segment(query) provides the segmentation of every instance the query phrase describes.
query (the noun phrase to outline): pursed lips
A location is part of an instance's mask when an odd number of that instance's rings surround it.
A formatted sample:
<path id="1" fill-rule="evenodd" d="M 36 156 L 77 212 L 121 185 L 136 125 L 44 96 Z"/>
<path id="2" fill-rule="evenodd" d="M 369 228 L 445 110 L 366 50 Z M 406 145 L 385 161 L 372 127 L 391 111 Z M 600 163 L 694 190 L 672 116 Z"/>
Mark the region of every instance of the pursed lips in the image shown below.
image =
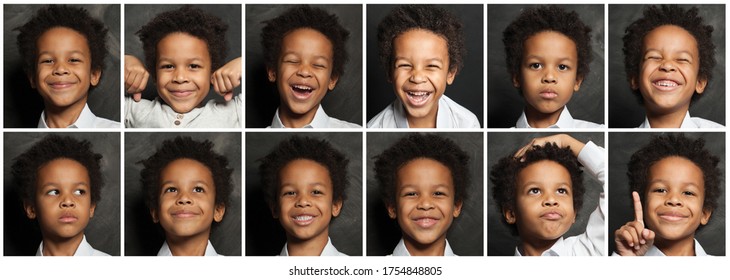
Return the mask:
<path id="1" fill-rule="evenodd" d="M 78 220 L 77 216 L 69 212 L 64 212 L 59 218 L 58 220 L 63 223 L 72 223 Z"/>

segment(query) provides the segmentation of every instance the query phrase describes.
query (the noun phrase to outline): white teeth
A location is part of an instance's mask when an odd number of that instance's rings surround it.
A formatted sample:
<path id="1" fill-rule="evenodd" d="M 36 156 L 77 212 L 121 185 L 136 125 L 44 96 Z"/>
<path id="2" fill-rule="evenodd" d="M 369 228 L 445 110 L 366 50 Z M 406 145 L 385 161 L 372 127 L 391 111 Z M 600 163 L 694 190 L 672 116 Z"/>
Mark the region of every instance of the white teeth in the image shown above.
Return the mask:
<path id="1" fill-rule="evenodd" d="M 410 95 L 419 96 L 423 96 L 428 94 L 428 92 L 424 92 L 423 91 L 419 92 L 406 92 Z"/>
<path id="2" fill-rule="evenodd" d="M 666 87 L 672 87 L 677 86 L 677 83 L 670 81 L 666 80 L 663 80 L 655 82 L 656 85 Z"/>
<path id="3" fill-rule="evenodd" d="M 307 86 L 301 85 L 294 85 L 293 88 L 301 90 L 309 91 L 313 89 L 312 88 Z"/>
<path id="4" fill-rule="evenodd" d="M 307 221 L 313 219 L 313 216 L 305 215 L 301 215 L 303 216 L 297 216 L 296 215 L 295 220 L 300 221 Z"/>

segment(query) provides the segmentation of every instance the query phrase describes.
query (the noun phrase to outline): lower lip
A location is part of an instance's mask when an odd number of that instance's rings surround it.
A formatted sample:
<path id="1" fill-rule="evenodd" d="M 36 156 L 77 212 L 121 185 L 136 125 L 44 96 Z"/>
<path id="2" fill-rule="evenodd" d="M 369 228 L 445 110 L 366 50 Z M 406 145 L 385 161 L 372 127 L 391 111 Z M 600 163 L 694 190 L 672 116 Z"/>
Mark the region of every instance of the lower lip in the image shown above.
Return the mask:
<path id="1" fill-rule="evenodd" d="M 421 95 L 414 95 L 406 93 L 407 99 L 408 99 L 408 103 L 412 106 L 417 107 L 423 106 L 429 102 L 430 98 L 432 95 L 432 93 L 429 93 Z"/>
<path id="2" fill-rule="evenodd" d="M 170 91 L 171 95 L 172 95 L 179 98 L 183 98 L 191 96 L 194 92 L 195 91 Z"/>
<path id="3" fill-rule="evenodd" d="M 555 213 L 548 213 L 550 214 L 546 214 L 542 215 L 542 218 L 549 220 L 558 220 L 562 218 L 563 217 L 559 214 Z"/>
<path id="4" fill-rule="evenodd" d="M 58 220 L 62 223 L 72 223 L 77 221 L 78 219 L 74 217 L 62 217 Z"/>
<path id="5" fill-rule="evenodd" d="M 538 95 L 542 98 L 545 99 L 554 99 L 558 97 L 557 93 L 551 92 L 542 92 Z"/>
<path id="6" fill-rule="evenodd" d="M 664 215 L 660 215 L 659 217 L 664 220 L 672 222 L 681 221 L 685 219 L 687 217 L 680 216 Z"/>
<path id="7" fill-rule="evenodd" d="M 312 217 L 308 219 L 301 220 L 294 218 L 293 219 L 294 223 L 300 226 L 305 226 L 310 224 L 313 223 L 314 219 L 314 217 Z"/>
<path id="8" fill-rule="evenodd" d="M 300 91 L 296 90 L 293 88 L 291 88 L 291 91 L 294 98 L 298 100 L 306 100 L 310 98 L 313 94 L 314 91 L 313 90 L 309 91 Z"/>
<path id="9" fill-rule="evenodd" d="M 420 219 L 416 219 L 415 221 L 418 226 L 422 228 L 429 228 L 434 226 L 438 221 L 437 219 L 429 218 L 424 218 Z"/>
<path id="10" fill-rule="evenodd" d="M 657 89 L 661 91 L 670 91 L 674 90 L 679 87 L 679 85 L 673 86 L 665 86 L 659 85 L 655 83 L 652 83 L 652 86 Z"/>
<path id="11" fill-rule="evenodd" d="M 50 84 L 50 87 L 57 90 L 60 90 L 72 87 L 75 84 L 71 83 L 66 83 L 62 84 Z"/>
<path id="12" fill-rule="evenodd" d="M 184 219 L 187 218 L 191 218 L 197 216 L 196 214 L 192 213 L 183 213 L 179 214 L 174 214 L 173 216 L 176 218 Z"/>

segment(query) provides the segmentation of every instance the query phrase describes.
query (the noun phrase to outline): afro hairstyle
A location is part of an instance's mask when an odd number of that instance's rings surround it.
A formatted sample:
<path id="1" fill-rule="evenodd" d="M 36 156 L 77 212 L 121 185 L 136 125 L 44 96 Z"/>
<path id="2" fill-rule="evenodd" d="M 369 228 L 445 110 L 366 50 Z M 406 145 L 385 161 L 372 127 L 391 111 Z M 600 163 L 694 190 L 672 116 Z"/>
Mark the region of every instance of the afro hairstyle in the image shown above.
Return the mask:
<path id="1" fill-rule="evenodd" d="M 447 43 L 449 59 L 449 71 L 458 73 L 463 66 L 463 60 L 466 53 L 464 30 L 463 25 L 459 18 L 445 9 L 432 5 L 402 5 L 392 10 L 379 24 L 377 30 L 378 51 L 380 60 L 390 79 L 392 75 L 395 56 L 394 42 L 397 37 L 406 32 L 415 29 L 421 29 L 429 31 L 443 38 Z"/>
<path id="2" fill-rule="evenodd" d="M 581 166 L 576 157 L 572 152 L 569 147 L 561 148 L 556 143 L 547 143 L 543 146 L 536 145 L 526 152 L 522 158 L 515 158 L 512 153 L 502 158 L 491 168 L 490 175 L 490 179 L 493 184 L 492 189 L 492 196 L 501 214 L 505 210 L 515 211 L 517 198 L 517 179 L 520 172 L 528 166 L 534 163 L 546 160 L 552 161 L 557 163 L 564 167 L 570 174 L 572 185 L 573 206 L 576 213 L 581 209 L 583 202 L 583 198 L 585 191 Z M 506 220 L 501 221 L 509 227 L 513 236 L 518 234 L 517 226 L 514 224 L 508 224 Z"/>
<path id="3" fill-rule="evenodd" d="M 350 32 L 345 29 L 340 23 L 337 15 L 329 13 L 323 9 L 311 7 L 307 5 L 298 5 L 287 10 L 277 17 L 263 22 L 267 25 L 262 29 L 261 36 L 261 41 L 264 52 L 264 58 L 267 69 L 277 69 L 277 63 L 281 54 L 283 39 L 292 31 L 303 28 L 307 28 L 315 30 L 321 33 L 328 38 L 332 46 L 333 56 L 332 77 L 341 77 L 344 72 L 344 67 L 348 60 L 348 54 L 345 45 L 349 37 Z"/>
<path id="4" fill-rule="evenodd" d="M 58 159 L 69 159 L 77 162 L 84 166 L 88 174 L 90 182 L 90 194 L 91 202 L 94 206 L 100 199 L 101 195 L 101 190 L 104 185 L 104 181 L 101 170 L 101 163 L 103 155 L 92 152 L 92 144 L 87 140 L 79 140 L 75 138 L 67 136 L 62 136 L 55 134 L 49 134 L 38 141 L 30 148 L 15 158 L 11 169 L 11 173 L 19 189 L 18 192 L 23 202 L 31 206 L 35 206 L 37 187 L 37 179 L 39 169 L 49 162 Z"/>
<path id="5" fill-rule="evenodd" d="M 197 141 L 188 136 L 178 136 L 173 139 L 168 139 L 162 142 L 156 152 L 151 156 L 139 162 L 143 164 L 143 168 L 140 173 L 140 178 L 145 194 L 145 201 L 149 209 L 158 209 L 161 191 L 160 178 L 162 171 L 172 162 L 179 159 L 188 159 L 196 161 L 207 167 L 211 172 L 215 189 L 215 205 L 222 205 L 227 206 L 229 203 L 228 199 L 233 189 L 233 185 L 231 177 L 233 169 L 228 167 L 228 159 L 224 156 L 213 151 L 213 144 L 210 140 Z"/>
<path id="6" fill-rule="evenodd" d="M 104 67 L 104 59 L 107 53 L 106 40 L 108 29 L 100 20 L 93 18 L 87 10 L 83 8 L 78 8 L 65 5 L 47 5 L 37 10 L 31 19 L 23 25 L 14 29 L 20 32 L 17 37 L 17 43 L 18 49 L 23 60 L 23 67 L 26 75 L 31 75 L 36 71 L 38 54 L 37 41 L 45 32 L 53 28 L 59 27 L 63 27 L 71 29 L 79 33 L 85 37 L 91 54 L 91 69 L 94 71 L 101 71 Z"/>
<path id="7" fill-rule="evenodd" d="M 332 183 L 333 193 L 333 201 L 344 201 L 346 197 L 345 191 L 349 184 L 347 173 L 347 168 L 349 160 L 345 155 L 337 150 L 328 141 L 307 137 L 293 136 L 282 141 L 268 154 L 260 159 L 259 171 L 264 188 L 265 198 L 272 209 L 276 209 L 275 205 L 278 203 L 278 195 L 280 184 L 280 171 L 290 162 L 301 159 L 311 160 L 327 168 Z"/>
<path id="8" fill-rule="evenodd" d="M 645 203 L 646 197 L 646 191 L 649 183 L 648 179 L 651 167 L 659 161 L 668 157 L 682 157 L 692 162 L 703 171 L 704 183 L 704 209 L 715 210 L 718 205 L 717 199 L 721 193 L 720 189 L 722 177 L 722 173 L 718 166 L 720 159 L 704 148 L 705 140 L 701 138 L 693 139 L 689 138 L 683 134 L 666 134 L 653 137 L 648 144 L 637 151 L 632 155 L 628 164 L 628 175 L 631 192 L 635 191 L 639 193 L 642 203 Z"/>
<path id="9" fill-rule="evenodd" d="M 516 77 L 521 80 L 521 66 L 523 62 L 524 48 L 524 43 L 531 37 L 541 32 L 548 31 L 557 32 L 571 39 L 575 44 L 578 57 L 577 77 L 582 79 L 586 77 L 590 70 L 590 64 L 593 58 L 592 56 L 591 37 L 591 28 L 584 24 L 579 15 L 574 11 L 568 12 L 563 8 L 553 5 L 541 6 L 524 9 L 521 13 L 510 25 L 506 27 L 503 33 L 503 40 L 506 56 L 506 64 L 511 77 Z"/>
<path id="10" fill-rule="evenodd" d="M 716 64 L 715 55 L 715 46 L 712 40 L 712 33 L 714 29 L 711 25 L 705 25 L 702 17 L 698 15 L 699 11 L 695 6 L 687 10 L 676 5 L 664 5 L 658 6 L 653 5 L 645 8 L 643 12 L 643 17 L 633 22 L 626 28 L 623 40 L 623 47 L 625 70 L 629 83 L 633 79 L 639 78 L 643 55 L 643 39 L 650 32 L 656 28 L 665 25 L 674 25 L 680 27 L 690 33 L 696 41 L 699 55 L 699 69 L 698 78 L 710 81 L 712 77 L 712 70 Z M 642 104 L 643 98 L 638 88 L 632 90 Z M 695 93 L 692 98 L 692 102 L 696 101 L 702 95 Z"/>
<path id="11" fill-rule="evenodd" d="M 469 161 L 469 155 L 464 151 L 453 141 L 447 138 L 433 134 L 411 134 L 402 138 L 386 150 L 376 157 L 375 166 L 374 170 L 381 189 L 382 198 L 386 206 L 395 206 L 396 202 L 398 173 L 401 168 L 410 162 L 416 159 L 431 159 L 436 161 L 447 167 L 450 171 L 453 181 L 455 191 L 454 198 L 456 204 L 462 203 L 467 197 L 467 189 L 470 184 Z"/>
<path id="12" fill-rule="evenodd" d="M 184 5 L 178 9 L 160 13 L 142 27 L 136 33 L 142 42 L 147 70 L 151 73 L 155 73 L 157 58 L 157 46 L 160 41 L 168 35 L 172 33 L 184 33 L 197 38 L 205 42 L 207 46 L 211 61 L 211 70 L 219 69 L 223 64 L 227 53 L 227 46 L 225 34 L 228 29 L 228 25 L 219 18 L 191 5 Z M 156 79 L 156 74 L 151 76 Z"/>

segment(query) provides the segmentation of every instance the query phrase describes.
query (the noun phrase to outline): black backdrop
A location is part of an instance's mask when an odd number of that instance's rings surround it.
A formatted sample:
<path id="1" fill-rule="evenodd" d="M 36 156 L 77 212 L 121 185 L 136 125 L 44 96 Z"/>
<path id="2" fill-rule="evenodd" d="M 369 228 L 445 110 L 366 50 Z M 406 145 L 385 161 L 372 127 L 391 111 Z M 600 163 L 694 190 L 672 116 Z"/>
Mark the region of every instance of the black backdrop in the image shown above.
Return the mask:
<path id="1" fill-rule="evenodd" d="M 276 109 L 279 105 L 279 96 L 275 84 L 268 81 L 261 43 L 261 31 L 264 26 L 263 21 L 275 18 L 294 5 L 258 5 L 248 4 L 246 8 L 246 100 L 247 104 L 246 109 L 247 128 L 266 127 L 270 125 Z M 340 23 L 351 33 L 346 45 L 349 57 L 344 74 L 340 77 L 334 90 L 328 93 L 322 101 L 322 105 L 325 111 L 331 117 L 362 125 L 362 101 L 363 97 L 362 82 L 362 5 L 311 5 L 338 16 Z"/>
<path id="2" fill-rule="evenodd" d="M 446 88 L 445 95 L 466 108 L 476 115 L 482 127 L 484 127 L 483 103 L 484 87 L 483 28 L 484 17 L 482 5 L 439 5 L 459 17 L 464 25 L 465 45 L 467 52 L 463 59 L 464 64 L 462 69 L 457 75 L 453 83 Z M 391 103 L 397 98 L 393 90 L 393 85 L 387 81 L 387 73 L 380 62 L 378 54 L 377 33 L 377 27 L 381 20 L 393 9 L 398 6 L 392 5 L 367 5 L 367 87 L 367 120 L 369 120 Z"/>
<path id="3" fill-rule="evenodd" d="M 11 128 L 36 128 L 44 106 L 43 101 L 37 91 L 31 88 L 30 83 L 22 68 L 22 59 L 18 51 L 16 42 L 18 32 L 13 29 L 25 24 L 42 5 L 4 5 L 4 75 L 4 127 Z M 107 45 L 108 51 L 104 61 L 105 65 L 100 82 L 96 87 L 90 89 L 87 103 L 94 114 L 101 117 L 120 122 L 120 95 L 121 89 L 120 78 L 120 6 L 116 4 L 97 4 L 95 5 L 71 5 L 85 8 L 94 17 L 102 21 L 108 29 Z"/>
<path id="4" fill-rule="evenodd" d="M 119 133 L 98 132 L 92 133 L 77 133 L 57 133 L 57 135 L 70 136 L 80 140 L 87 140 L 91 142 L 93 151 L 103 155 L 101 167 L 102 174 L 105 184 L 101 190 L 101 198 L 96 207 L 94 216 L 90 221 L 85 231 L 88 242 L 96 249 L 115 256 L 120 256 L 121 235 L 120 224 L 120 144 Z M 5 187 L 3 193 L 4 209 L 4 256 L 35 255 L 42 238 L 37 222 L 26 217 L 18 192 L 14 185 L 10 170 L 15 158 L 50 133 L 24 132 L 4 132 L 4 183 Z"/>
<path id="5" fill-rule="evenodd" d="M 488 128 L 506 128 L 514 126 L 524 107 L 524 100 L 518 89 L 514 88 L 511 77 L 506 66 L 504 46 L 502 41 L 504 29 L 526 8 L 537 5 L 488 5 L 488 101 Z M 569 11 L 576 11 L 584 23 L 591 28 L 591 43 L 593 59 L 590 65 L 590 71 L 582 83 L 579 91 L 575 92 L 567 106 L 573 118 L 604 124 L 604 70 L 605 60 L 604 53 L 605 49 L 604 34 L 604 5 L 557 5 Z"/>

